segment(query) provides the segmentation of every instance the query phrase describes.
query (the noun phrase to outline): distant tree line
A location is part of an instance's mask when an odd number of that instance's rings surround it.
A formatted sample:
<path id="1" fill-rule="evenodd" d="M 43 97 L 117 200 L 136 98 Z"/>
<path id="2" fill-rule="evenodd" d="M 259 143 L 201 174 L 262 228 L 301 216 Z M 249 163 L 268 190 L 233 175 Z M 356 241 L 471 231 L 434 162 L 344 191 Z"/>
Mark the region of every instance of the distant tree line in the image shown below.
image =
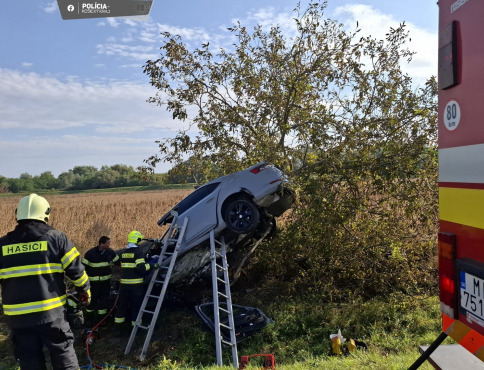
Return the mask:
<path id="1" fill-rule="evenodd" d="M 136 186 L 144 186 L 154 184 L 159 184 L 164 182 L 165 174 L 150 174 L 138 171 L 131 166 L 118 164 L 111 166 L 103 166 L 99 169 L 93 166 L 77 166 L 70 170 L 62 173 L 56 178 L 51 171 L 44 172 L 37 176 L 33 176 L 28 173 L 21 174 L 19 178 L 8 178 L 0 175 L 0 193 L 4 193 L 9 192 L 14 193 L 35 191 L 42 190 L 80 190 Z"/>

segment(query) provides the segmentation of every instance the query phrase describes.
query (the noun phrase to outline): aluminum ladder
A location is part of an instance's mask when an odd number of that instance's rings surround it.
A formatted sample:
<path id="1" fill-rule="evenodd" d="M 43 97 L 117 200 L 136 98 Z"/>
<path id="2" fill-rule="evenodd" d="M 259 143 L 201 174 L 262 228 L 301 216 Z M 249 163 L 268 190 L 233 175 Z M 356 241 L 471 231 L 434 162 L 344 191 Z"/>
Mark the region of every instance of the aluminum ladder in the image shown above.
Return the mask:
<path id="1" fill-rule="evenodd" d="M 140 356 L 140 361 L 144 360 L 154 329 L 155 325 L 170 279 L 188 222 L 188 218 L 185 218 L 182 227 L 178 226 L 177 220 L 175 217 L 163 239 L 163 247 L 158 259 L 159 269 L 155 270 L 151 278 L 144 298 L 134 326 L 133 327 L 128 343 L 125 350 L 125 355 L 129 353 L 137 333 L 138 329 L 144 329 L 148 331 L 145 340 Z M 144 314 L 151 315 L 150 323 L 146 326 L 142 324 L 142 319 Z M 156 307 L 153 311 L 146 309 L 147 305 L 150 301 L 157 300 Z M 161 293 L 153 293 L 154 285 L 158 286 L 162 284 Z M 171 257 L 169 264 L 162 265 L 162 263 Z"/>
<path id="2" fill-rule="evenodd" d="M 210 253 L 212 276 L 214 314 L 214 328 L 216 344 L 216 351 L 217 365 L 222 367 L 222 343 L 232 348 L 233 366 L 238 369 L 239 367 L 238 362 L 236 336 L 231 297 L 230 286 L 226 253 L 226 246 L 223 235 L 218 242 L 215 238 L 213 229 L 210 233 L 210 239 L 211 255 Z M 222 335 L 222 329 L 228 330 L 230 334 L 230 341 L 225 340 Z M 223 272 L 223 278 L 219 278 L 219 272 Z M 220 301 L 225 302 L 225 307 L 221 306 Z M 217 246 L 219 246 L 220 252 L 217 251 Z M 219 286 L 223 291 L 219 292 Z M 226 321 L 228 325 L 221 322 Z"/>

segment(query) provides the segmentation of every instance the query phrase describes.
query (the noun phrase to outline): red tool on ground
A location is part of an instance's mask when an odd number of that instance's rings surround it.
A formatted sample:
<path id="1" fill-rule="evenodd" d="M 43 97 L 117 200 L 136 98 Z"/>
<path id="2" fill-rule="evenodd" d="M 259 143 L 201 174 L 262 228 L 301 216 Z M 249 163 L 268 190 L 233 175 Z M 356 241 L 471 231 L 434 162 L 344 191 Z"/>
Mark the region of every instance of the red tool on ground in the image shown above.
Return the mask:
<path id="1" fill-rule="evenodd" d="M 275 360 L 274 355 L 270 354 L 254 354 L 256 355 L 242 356 L 240 361 L 239 370 L 244 369 L 249 363 L 249 359 L 253 357 L 265 357 L 264 365 L 263 370 L 270 369 L 276 369 L 275 366 Z"/>

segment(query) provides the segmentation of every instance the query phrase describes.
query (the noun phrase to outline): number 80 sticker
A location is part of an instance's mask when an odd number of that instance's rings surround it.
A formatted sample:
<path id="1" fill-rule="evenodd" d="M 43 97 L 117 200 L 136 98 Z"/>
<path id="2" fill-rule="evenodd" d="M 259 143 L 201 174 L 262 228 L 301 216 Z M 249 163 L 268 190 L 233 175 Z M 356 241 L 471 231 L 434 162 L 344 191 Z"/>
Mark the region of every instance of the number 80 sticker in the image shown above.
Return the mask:
<path id="1" fill-rule="evenodd" d="M 455 130 L 459 124 L 461 116 L 459 104 L 454 100 L 450 100 L 447 104 L 443 113 L 444 117 L 444 123 L 446 128 L 451 131 Z"/>

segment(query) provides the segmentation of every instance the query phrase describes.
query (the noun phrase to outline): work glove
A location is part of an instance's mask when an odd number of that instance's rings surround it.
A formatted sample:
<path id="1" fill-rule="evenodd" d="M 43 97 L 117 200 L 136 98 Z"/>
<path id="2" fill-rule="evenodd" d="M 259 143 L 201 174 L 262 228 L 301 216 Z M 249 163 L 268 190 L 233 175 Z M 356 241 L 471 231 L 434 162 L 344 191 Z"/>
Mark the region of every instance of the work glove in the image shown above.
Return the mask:
<path id="1" fill-rule="evenodd" d="M 157 263 L 159 259 L 159 257 L 160 256 L 157 255 L 153 256 L 149 262 L 148 262 L 152 269 L 157 269 L 159 268 L 159 264 Z"/>
<path id="2" fill-rule="evenodd" d="M 79 292 L 79 301 L 81 306 L 86 307 L 90 304 L 91 298 L 91 294 L 89 288 L 87 291 L 83 291 Z"/>
<path id="3" fill-rule="evenodd" d="M 153 266 L 157 264 L 158 264 L 159 257 L 160 256 L 156 255 L 154 256 L 153 256 L 149 262 L 150 265 Z"/>

